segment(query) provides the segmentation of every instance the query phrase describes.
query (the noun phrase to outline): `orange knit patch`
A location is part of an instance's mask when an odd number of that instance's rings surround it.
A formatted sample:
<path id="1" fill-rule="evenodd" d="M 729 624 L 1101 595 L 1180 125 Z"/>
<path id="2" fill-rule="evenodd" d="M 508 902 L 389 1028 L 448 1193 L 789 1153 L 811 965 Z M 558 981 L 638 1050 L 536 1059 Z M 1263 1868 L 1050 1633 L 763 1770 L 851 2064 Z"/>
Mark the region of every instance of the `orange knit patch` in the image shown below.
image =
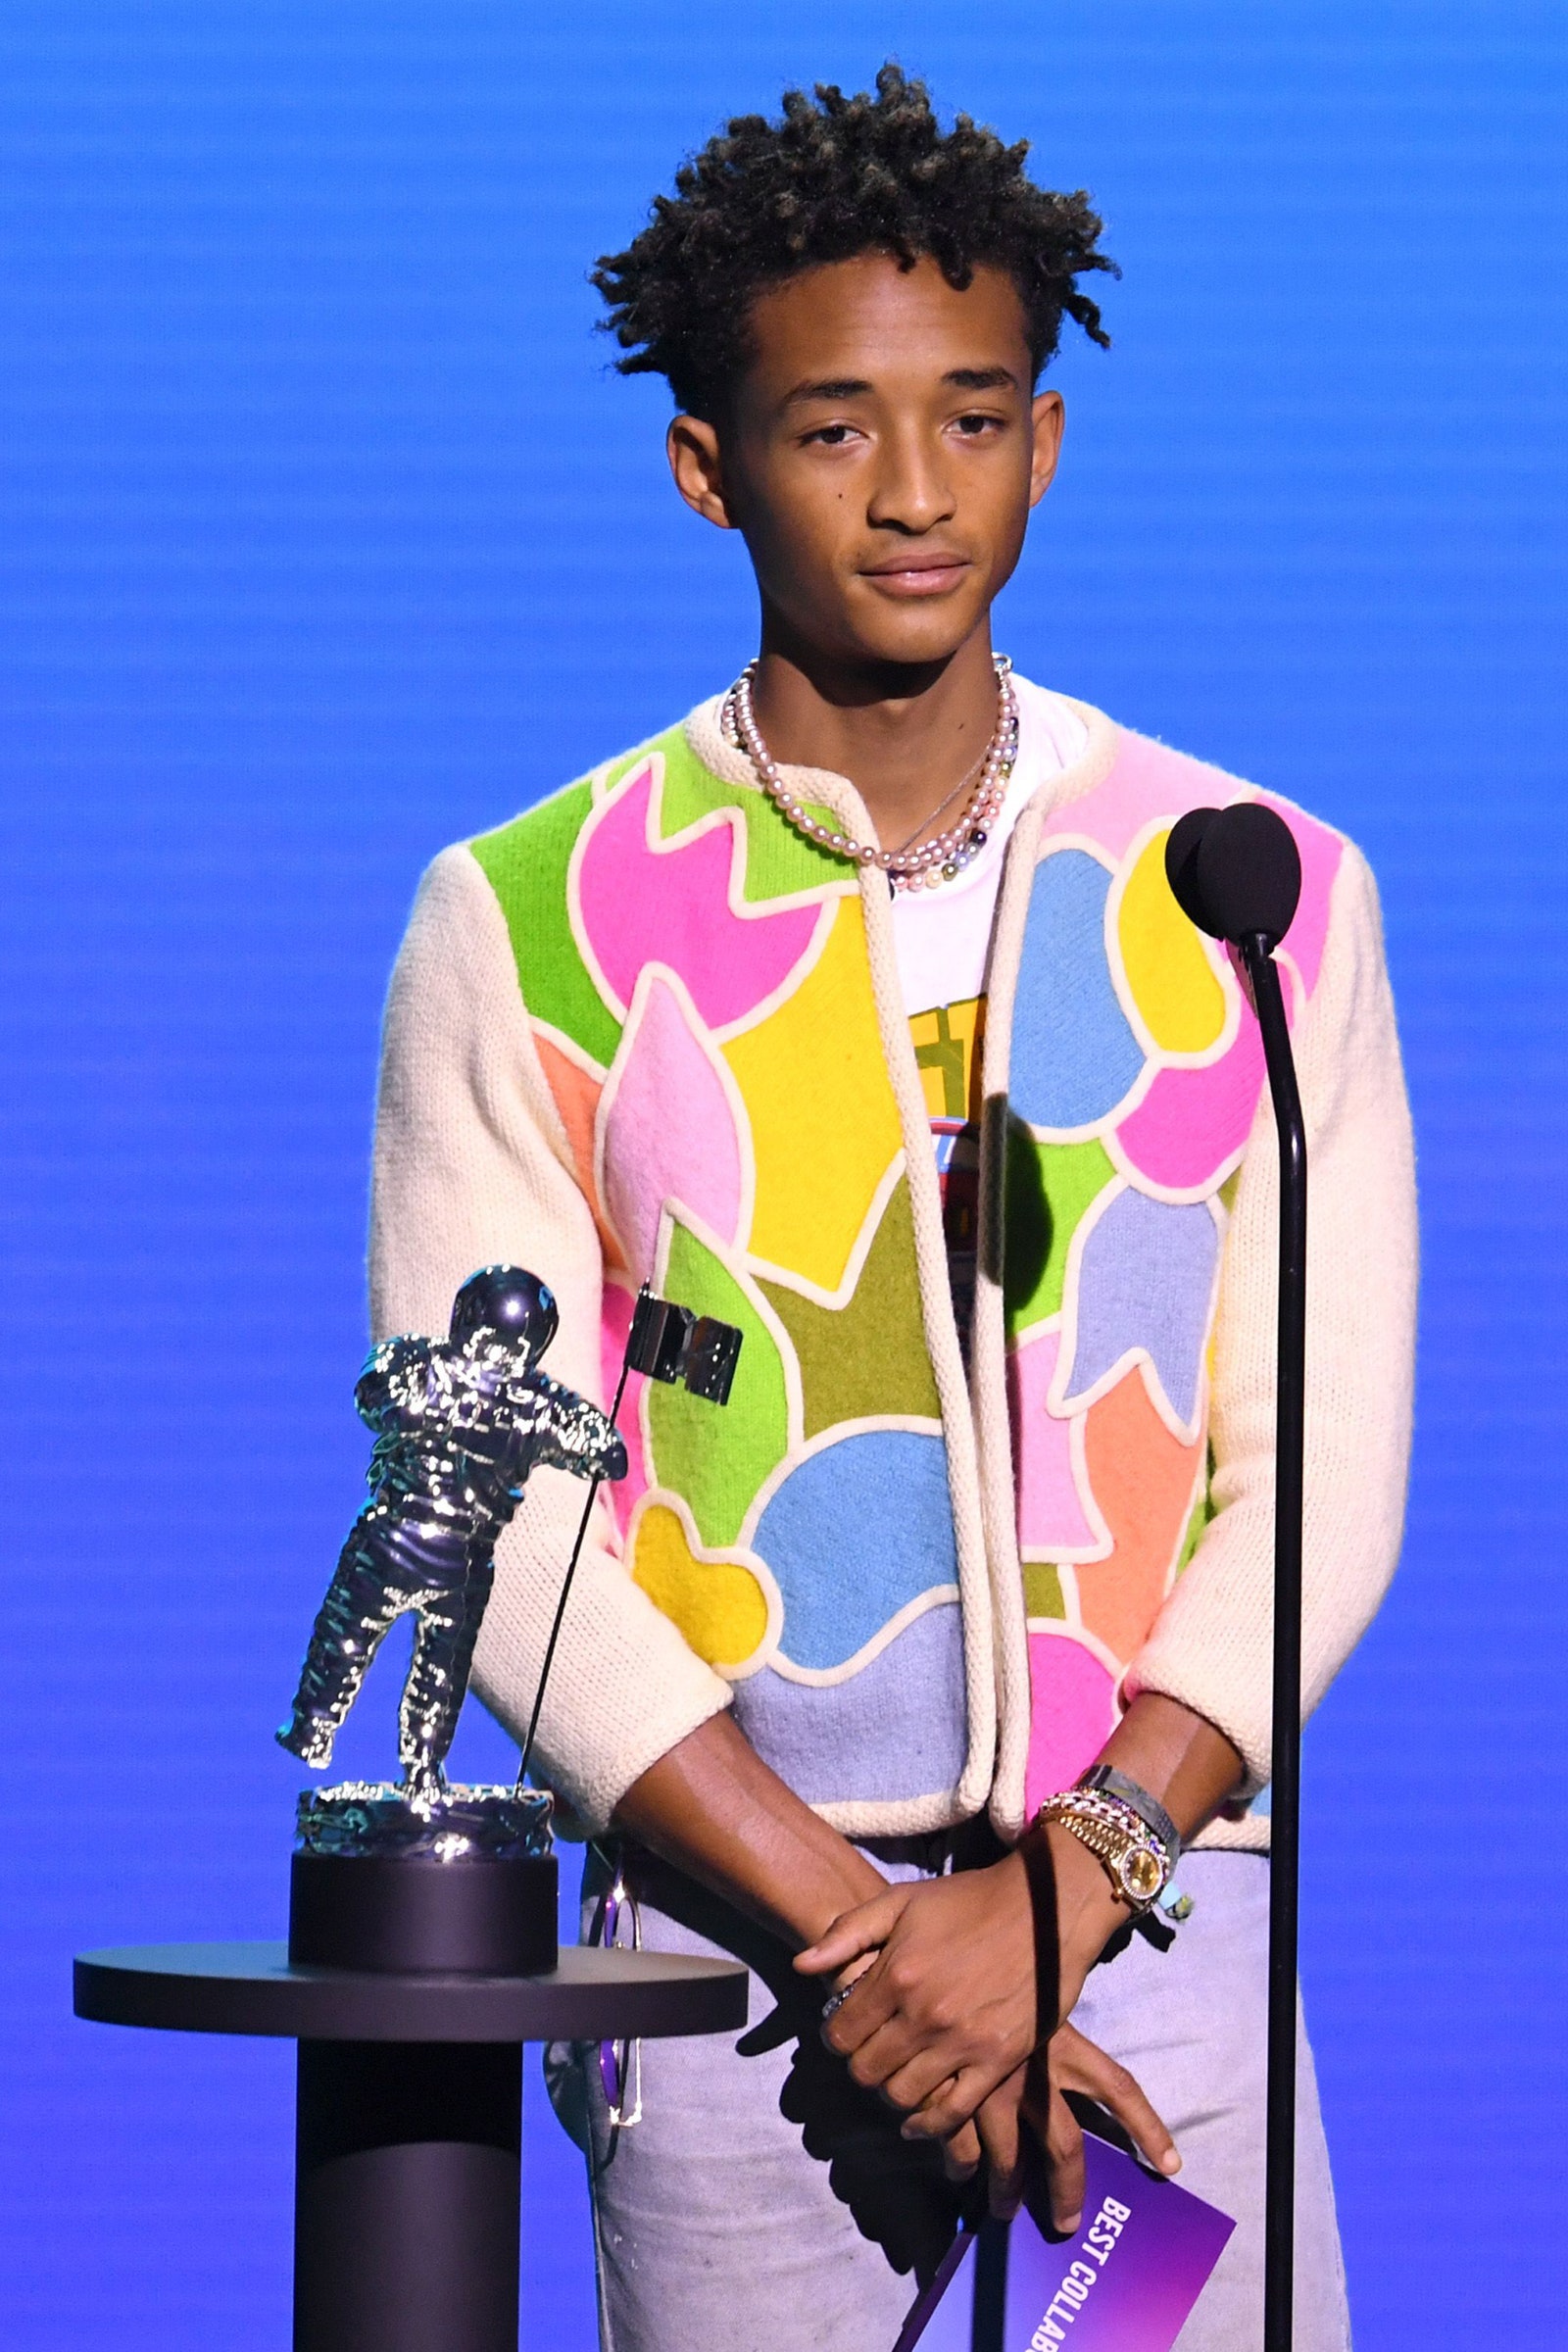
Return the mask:
<path id="1" fill-rule="evenodd" d="M 535 1029 L 535 1042 L 543 1069 L 573 1153 L 577 1180 L 593 1213 L 607 1266 L 621 1266 L 621 1252 L 602 1213 L 594 1179 L 594 1154 L 596 1120 L 604 1083 L 567 1056 L 551 1039 Z"/>
<path id="2" fill-rule="evenodd" d="M 1140 1370 L 1136 1365 L 1088 1411 L 1084 1447 L 1091 1488 L 1114 1541 L 1111 1554 L 1100 1562 L 1079 1564 L 1075 1572 L 1084 1625 L 1122 1662 L 1129 1662 L 1148 1636 L 1171 1583 L 1203 1465 L 1203 1440 L 1185 1446 L 1174 1437 L 1152 1405 Z"/>

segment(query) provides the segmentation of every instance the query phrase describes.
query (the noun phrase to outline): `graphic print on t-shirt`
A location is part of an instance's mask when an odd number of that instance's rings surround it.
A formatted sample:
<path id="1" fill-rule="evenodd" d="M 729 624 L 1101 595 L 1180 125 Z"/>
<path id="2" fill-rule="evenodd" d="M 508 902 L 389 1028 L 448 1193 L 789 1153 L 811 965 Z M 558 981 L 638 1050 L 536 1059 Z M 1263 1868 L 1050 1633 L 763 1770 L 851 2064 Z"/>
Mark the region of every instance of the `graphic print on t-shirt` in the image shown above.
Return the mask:
<path id="1" fill-rule="evenodd" d="M 967 1370 L 977 1269 L 980 1135 L 980 1070 L 987 1000 L 980 996 L 953 1004 L 929 1007 L 910 1016 L 910 1032 L 930 1121 L 939 1181 L 952 1298 L 964 1364 Z"/>

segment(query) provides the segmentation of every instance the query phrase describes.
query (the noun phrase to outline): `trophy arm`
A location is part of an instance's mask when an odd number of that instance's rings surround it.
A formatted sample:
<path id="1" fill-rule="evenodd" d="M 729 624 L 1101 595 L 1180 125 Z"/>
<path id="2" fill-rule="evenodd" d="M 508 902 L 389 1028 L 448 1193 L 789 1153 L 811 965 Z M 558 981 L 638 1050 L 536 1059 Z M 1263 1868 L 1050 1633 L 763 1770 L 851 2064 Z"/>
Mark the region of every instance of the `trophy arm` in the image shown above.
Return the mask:
<path id="1" fill-rule="evenodd" d="M 628 1465 L 625 1445 L 615 1427 L 601 1410 L 584 1397 L 542 1373 L 529 1371 L 509 1385 L 518 1427 L 528 1435 L 528 1467 L 552 1466 L 587 1480 L 619 1480 L 626 1475 Z"/>
<path id="2" fill-rule="evenodd" d="M 369 1351 L 355 1388 L 355 1405 L 362 1420 L 380 1437 L 396 1437 L 416 1433 L 425 1423 L 430 1402 L 431 1376 L 441 1345 L 419 1337 L 405 1335 L 383 1341 Z"/>

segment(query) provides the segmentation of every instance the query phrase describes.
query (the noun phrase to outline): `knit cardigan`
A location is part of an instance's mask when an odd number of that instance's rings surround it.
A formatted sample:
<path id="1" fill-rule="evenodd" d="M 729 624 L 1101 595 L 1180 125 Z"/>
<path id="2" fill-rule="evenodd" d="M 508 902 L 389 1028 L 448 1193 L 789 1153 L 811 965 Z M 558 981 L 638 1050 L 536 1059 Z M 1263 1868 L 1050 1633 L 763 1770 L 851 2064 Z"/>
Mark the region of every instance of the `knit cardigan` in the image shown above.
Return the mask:
<path id="1" fill-rule="evenodd" d="M 1269 1762 L 1277 1154 L 1256 1026 L 1228 958 L 1183 917 L 1164 881 L 1164 839 L 1186 808 L 1268 795 L 1078 707 L 1089 734 L 1082 758 L 1034 796 L 1008 845 L 993 941 L 983 1070 L 980 1268 L 967 1380 L 952 1311 L 929 1125 L 898 980 L 887 883 L 795 833 L 722 736 L 713 704 L 495 831 L 441 855 L 423 880 L 389 993 L 374 1160 L 370 1263 L 373 1329 L 444 1331 L 453 1292 L 477 1263 L 521 1261 L 551 1282 L 563 1311 L 550 1368 L 605 1403 L 640 1282 L 741 1327 L 745 1342 L 727 1407 L 634 1377 L 622 1414 L 631 1474 L 597 1506 L 540 1725 L 541 1765 L 582 1827 L 599 1828 L 644 1769 L 725 1704 L 759 1751 L 805 1799 L 852 1836 L 924 1833 L 989 1810 L 1005 1838 L 1096 1755 L 1131 1693 L 1164 1691 L 1218 1725 L 1245 1758 L 1247 1787 L 1206 1841 L 1265 1845 Z M 1307 1125 L 1311 1173 L 1303 1698 L 1313 1706 L 1372 1616 L 1396 1561 L 1408 1452 L 1416 1264 L 1410 1130 L 1371 873 L 1350 843 L 1274 799 L 1302 853 L 1302 903 L 1280 953 Z M 540 1471 L 501 1547 L 475 1686 L 508 1727 L 525 1723 L 581 1495 L 564 1474 Z M 867 813 L 843 777 L 786 768 L 794 792 L 863 839 Z"/>

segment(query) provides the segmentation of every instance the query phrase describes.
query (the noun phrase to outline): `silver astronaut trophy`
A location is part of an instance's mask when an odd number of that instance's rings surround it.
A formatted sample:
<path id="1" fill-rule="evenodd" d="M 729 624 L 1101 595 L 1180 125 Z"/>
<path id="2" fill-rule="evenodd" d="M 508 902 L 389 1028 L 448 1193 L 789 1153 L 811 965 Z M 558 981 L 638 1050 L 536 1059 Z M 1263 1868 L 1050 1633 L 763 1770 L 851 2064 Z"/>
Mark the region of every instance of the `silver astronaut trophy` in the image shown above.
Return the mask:
<path id="1" fill-rule="evenodd" d="M 415 1617 L 414 1650 L 398 1713 L 402 1781 L 309 1790 L 299 1800 L 291 1882 L 289 1955 L 292 1963 L 377 1970 L 523 1974 L 556 1965 L 556 1877 L 549 1792 L 524 1786 L 548 1678 L 599 1481 L 625 1476 L 628 1458 L 614 1424 L 630 1373 L 675 1384 L 715 1405 L 727 1403 L 741 1349 L 741 1330 L 658 1298 L 645 1286 L 637 1300 L 611 1416 L 537 1369 L 559 1327 L 555 1298 L 537 1276 L 508 1265 L 477 1271 L 456 1294 L 448 1341 L 396 1337 L 373 1348 L 356 1388 L 357 1410 L 374 1434 L 367 1499 L 352 1527 L 316 1622 L 296 1695 L 277 1740 L 308 1765 L 323 1769 L 381 1642 L 401 1615 Z M 563 1469 L 588 1482 L 588 1497 L 559 1596 L 514 1788 L 449 1786 L 444 1772 L 494 1575 L 494 1547 L 539 1465 Z"/>
<path id="2" fill-rule="evenodd" d="M 448 1341 L 396 1337 L 374 1348 L 356 1386 L 356 1407 L 374 1435 L 367 1500 L 354 1522 L 318 1614 L 280 1744 L 311 1766 L 323 1769 L 379 1645 L 399 1616 L 415 1617 L 414 1650 L 399 1709 L 400 1784 L 344 1784 L 300 1797 L 290 1936 L 292 1957 L 379 1966 L 495 1966 L 498 1933 L 510 1967 L 538 1944 L 520 1930 L 521 1910 L 545 1917 L 544 1889 L 514 1872 L 451 1873 L 452 1863 L 539 1864 L 552 1855 L 548 1791 L 447 1785 L 444 1772 L 493 1579 L 495 1547 L 535 1467 L 548 1464 L 593 1482 L 625 1475 L 626 1450 L 610 1418 L 537 1368 L 559 1326 L 554 1296 L 536 1276 L 512 1266 L 479 1270 L 456 1294 Z M 373 1862 L 438 1866 L 444 1924 L 430 1907 L 425 1872 L 401 1868 L 365 1909 L 373 1875 L 309 1866 Z M 550 1859 L 549 1942 L 554 1955 L 554 1861 Z"/>

